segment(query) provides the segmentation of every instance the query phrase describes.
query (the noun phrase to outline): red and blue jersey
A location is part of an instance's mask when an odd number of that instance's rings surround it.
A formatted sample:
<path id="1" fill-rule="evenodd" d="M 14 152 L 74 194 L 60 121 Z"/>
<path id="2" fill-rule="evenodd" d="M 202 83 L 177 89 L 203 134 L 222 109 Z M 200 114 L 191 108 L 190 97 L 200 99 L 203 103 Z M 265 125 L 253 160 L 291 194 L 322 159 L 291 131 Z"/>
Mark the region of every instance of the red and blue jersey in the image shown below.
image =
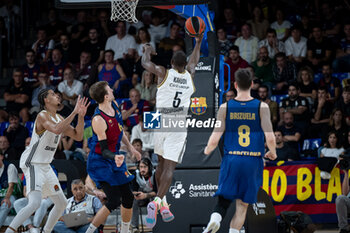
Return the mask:
<path id="1" fill-rule="evenodd" d="M 39 64 L 35 64 L 31 69 L 28 65 L 29 64 L 24 64 L 22 67 L 22 69 L 24 81 L 25 82 L 31 85 L 31 84 L 38 82 L 38 77 L 39 73 L 41 70 L 41 66 Z"/>
<path id="2" fill-rule="evenodd" d="M 125 122 L 126 126 L 131 127 L 137 125 L 139 122 L 139 115 L 143 114 L 143 112 L 147 112 L 151 110 L 150 109 L 149 102 L 145 100 L 141 99 L 138 103 L 137 108 L 128 118 Z M 122 104 L 122 111 L 126 111 L 132 108 L 133 104 L 129 99 Z"/>
<path id="3" fill-rule="evenodd" d="M 60 64 L 56 65 L 51 61 L 50 61 L 47 66 L 49 76 L 51 84 L 52 85 L 56 87 L 57 87 L 60 82 L 63 81 L 63 77 L 64 69 L 67 68 L 67 64 L 66 63 L 62 61 Z"/>

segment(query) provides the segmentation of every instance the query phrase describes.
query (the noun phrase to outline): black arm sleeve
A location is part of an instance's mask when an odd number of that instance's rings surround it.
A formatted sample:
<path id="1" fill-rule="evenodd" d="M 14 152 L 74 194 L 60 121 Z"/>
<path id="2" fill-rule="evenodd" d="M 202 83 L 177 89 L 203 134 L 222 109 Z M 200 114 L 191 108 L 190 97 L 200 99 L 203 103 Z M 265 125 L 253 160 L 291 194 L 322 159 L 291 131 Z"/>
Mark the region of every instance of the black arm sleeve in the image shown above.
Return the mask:
<path id="1" fill-rule="evenodd" d="M 108 146 L 106 138 L 105 140 L 100 140 L 99 143 L 101 148 L 102 156 L 107 159 L 111 159 L 114 160 L 115 156 L 115 154 L 108 149 Z"/>

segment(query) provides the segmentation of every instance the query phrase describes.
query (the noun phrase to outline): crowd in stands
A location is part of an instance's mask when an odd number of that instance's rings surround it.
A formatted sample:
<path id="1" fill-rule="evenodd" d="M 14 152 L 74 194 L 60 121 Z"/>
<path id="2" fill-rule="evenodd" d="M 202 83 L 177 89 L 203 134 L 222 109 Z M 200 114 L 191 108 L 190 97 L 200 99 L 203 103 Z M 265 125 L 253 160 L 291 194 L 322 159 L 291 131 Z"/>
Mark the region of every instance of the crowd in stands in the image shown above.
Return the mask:
<path id="1" fill-rule="evenodd" d="M 292 2 L 281 7 L 268 1 L 235 1 L 219 10 L 215 20 L 215 24 L 220 53 L 230 67 L 230 73 L 225 69 L 225 86 L 234 82 L 234 74 L 240 68 L 248 68 L 254 73 L 254 85 L 252 89 L 252 95 L 269 105 L 276 138 L 278 160 L 298 160 L 308 156 L 323 157 L 332 156 L 337 158 L 350 144 L 349 136 L 350 118 L 350 31 L 349 6 L 344 5 L 341 1 L 306 1 L 297 6 Z M 184 19 L 168 11 L 152 9 L 143 11 L 138 23 L 113 22 L 109 21 L 109 11 L 102 9 L 98 11 L 84 10 L 74 11 L 75 17 L 73 21 L 63 10 L 47 9 L 48 23 L 38 23 L 36 38 L 23 54 L 24 64 L 13 69 L 11 80 L 3 95 L 7 106 L 0 108 L 0 166 L 3 160 L 18 160 L 25 147 L 29 144 L 34 120 L 40 109 L 38 94 L 43 88 L 50 88 L 60 95 L 62 104 L 59 113 L 64 117 L 68 116 L 73 109 L 78 96 L 89 96 L 89 87 L 97 81 L 107 81 L 113 89 L 122 113 L 125 133 L 131 139 L 132 145 L 148 160 L 142 161 L 149 171 L 138 171 L 149 179 L 153 176 L 151 163 L 157 163 L 156 155 L 153 154 L 153 132 L 143 127 L 143 112 L 153 110 L 156 104 L 157 79 L 154 75 L 144 70 L 141 64 L 143 45 L 150 44 L 157 52 L 157 56 L 152 58 L 155 63 L 170 68 L 170 60 L 173 52 L 186 49 L 184 41 Z M 76 142 L 69 137 L 63 136 L 54 159 L 71 159 L 85 161 L 90 151 L 88 140 L 92 135 L 91 120 L 96 104 L 92 103 L 87 115 L 83 142 Z M 6 14 L 17 7 L 9 0 L 0 10 L 0 30 L 6 31 Z M 305 139 L 320 139 L 318 155 L 302 148 Z M 96 213 L 100 205 L 96 200 L 91 201 L 91 197 L 77 192 L 71 201 L 87 199 L 94 204 L 90 212 Z M 237 90 L 231 89 L 225 95 L 226 101 L 234 98 Z M 127 155 L 128 164 L 135 164 L 135 159 L 129 156 L 122 144 L 121 152 Z M 5 203 L 13 202 L 11 193 L 5 193 L 0 199 L 6 199 Z M 78 181 L 72 184 L 72 189 L 81 189 L 82 183 Z M 8 185 L 19 183 L 8 176 Z M 3 37 L 4 53 L 8 39 Z M 1 206 L 0 213 L 0 227 L 3 222 Z M 64 228 L 64 224 L 59 223 L 57 229 Z M 153 195 L 145 195 L 149 198 Z"/>

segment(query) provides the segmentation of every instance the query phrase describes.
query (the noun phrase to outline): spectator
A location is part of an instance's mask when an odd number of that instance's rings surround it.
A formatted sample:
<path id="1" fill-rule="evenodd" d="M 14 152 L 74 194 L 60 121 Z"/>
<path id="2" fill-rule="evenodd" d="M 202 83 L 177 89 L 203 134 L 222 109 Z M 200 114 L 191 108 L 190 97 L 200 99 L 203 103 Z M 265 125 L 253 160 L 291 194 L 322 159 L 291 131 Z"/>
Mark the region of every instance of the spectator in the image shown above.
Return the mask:
<path id="1" fill-rule="evenodd" d="M 54 48 L 54 42 L 52 39 L 48 39 L 47 37 L 46 30 L 43 28 L 39 28 L 37 34 L 37 40 L 32 46 L 32 48 L 37 56 L 37 60 L 41 62 L 39 63 L 43 63 L 48 62 L 50 57 L 51 57 L 51 53 Z"/>
<path id="2" fill-rule="evenodd" d="M 23 126 L 19 123 L 19 116 L 17 112 L 10 112 L 9 115 L 9 124 L 8 128 L 4 131 L 4 135 L 8 138 L 10 145 L 10 147 L 15 149 L 16 150 L 18 154 L 20 154 L 24 151 L 25 147 L 25 141 L 28 136 L 29 138 L 29 133 L 27 128 Z"/>
<path id="3" fill-rule="evenodd" d="M 31 108 L 29 112 L 32 116 L 35 112 L 36 113 L 40 112 L 40 104 L 38 98 L 38 96 L 41 90 L 46 89 L 46 88 L 54 90 L 56 88 L 50 84 L 50 81 L 46 72 L 40 72 L 38 76 L 39 86 L 35 89 L 33 91 L 31 101 L 32 108 Z"/>
<path id="4" fill-rule="evenodd" d="M 60 50 L 56 49 L 55 48 L 52 52 L 52 61 L 49 62 L 47 66 L 48 71 L 50 80 L 52 85 L 56 87 L 57 87 L 60 82 L 63 81 L 63 73 L 66 67 L 68 67 L 67 63 L 66 62 L 62 60 L 62 54 Z"/>
<path id="5" fill-rule="evenodd" d="M 40 207 L 36 210 L 32 222 L 31 218 L 26 219 L 23 223 L 23 225 L 28 233 L 40 233 L 40 227 L 43 220 L 46 215 L 48 210 L 53 204 L 53 203 L 50 198 L 46 197 L 43 197 L 42 201 L 41 199 Z M 20 210 L 24 208 L 28 203 L 26 184 L 26 180 L 24 175 L 22 175 L 23 183 L 23 197 L 19 199 L 15 200 L 13 206 L 17 214 L 20 214 Z M 58 175 L 56 170 L 53 166 L 53 169 L 56 175 Z"/>
<path id="6" fill-rule="evenodd" d="M 0 213 L 0 228 L 4 223 L 6 218 L 13 206 L 13 204 L 17 196 L 19 196 L 21 191 L 18 186 L 18 172 L 16 168 L 13 164 L 9 163 L 6 161 L 4 161 L 4 155 L 0 155 L 0 170 L 1 184 L 0 191 L 2 194 L 0 198 L 1 202 Z"/>
<path id="7" fill-rule="evenodd" d="M 310 21 L 309 17 L 308 12 L 304 12 L 306 13 L 302 13 L 301 16 L 300 24 L 301 28 L 301 32 L 302 36 L 308 39 L 309 39 L 312 31 L 311 30 Z"/>
<path id="8" fill-rule="evenodd" d="M 67 34 L 63 34 L 61 35 L 60 36 L 60 40 L 59 44 L 55 46 L 55 49 L 57 49 L 61 52 L 62 56 L 62 61 L 64 61 L 66 63 L 74 61 L 73 56 L 76 56 L 72 54 L 74 53 L 72 46 L 70 42 L 70 39 L 68 35 Z"/>
<path id="9" fill-rule="evenodd" d="M 152 130 L 144 128 L 144 126 L 143 115 L 139 115 L 139 123 L 135 126 L 132 128 L 131 137 L 130 141 L 132 142 L 136 139 L 140 139 L 142 142 L 142 150 L 145 151 L 152 153 L 154 149 L 154 144 L 153 140 L 154 136 L 154 132 Z"/>
<path id="10" fill-rule="evenodd" d="M 80 10 L 79 12 L 78 10 L 76 17 L 76 21 L 75 23 L 71 28 L 72 43 L 74 40 L 75 45 L 82 45 L 80 44 L 87 40 L 88 40 L 88 29 L 90 26 L 88 22 L 87 21 L 87 15 L 86 11 L 82 10 Z"/>
<path id="11" fill-rule="evenodd" d="M 285 53 L 280 52 L 275 55 L 275 61 L 272 68 L 274 78 L 275 88 L 276 93 L 281 94 L 281 93 L 285 93 L 287 90 L 288 85 L 296 80 L 297 75 L 297 71 L 295 66 L 293 62 L 288 61 L 287 57 L 286 57 Z"/>
<path id="12" fill-rule="evenodd" d="M 66 30 L 66 24 L 63 22 L 59 20 L 58 14 L 55 8 L 51 8 L 48 12 L 48 21 L 49 23 L 44 26 L 45 29 L 47 33 L 48 38 L 55 40 L 53 41 L 58 41 L 60 37 Z"/>
<path id="13" fill-rule="evenodd" d="M 298 128 L 302 129 L 306 129 L 308 125 L 309 121 L 309 106 L 308 102 L 306 98 L 299 95 L 300 91 L 300 90 L 299 86 L 295 83 L 293 83 L 289 85 L 288 90 L 288 97 L 284 98 L 280 104 L 280 118 L 282 121 L 283 117 L 283 113 L 288 112 L 292 113 L 293 115 L 294 123 Z"/>
<path id="14" fill-rule="evenodd" d="M 104 56 L 104 45 L 103 41 L 99 38 L 99 36 L 98 32 L 96 28 L 91 28 L 90 27 L 88 37 L 89 35 L 89 40 L 85 41 L 82 47 L 83 47 L 83 51 L 89 52 L 91 56 L 91 63 L 95 64 L 96 65 L 100 64 L 103 60 Z"/>
<path id="15" fill-rule="evenodd" d="M 289 35 L 290 29 L 292 25 L 288 20 L 284 20 L 284 15 L 282 10 L 280 9 L 279 8 L 276 12 L 276 21 L 271 24 L 271 28 L 276 30 L 277 35 L 277 39 L 284 42 L 285 41 L 288 39 Z"/>
<path id="16" fill-rule="evenodd" d="M 106 43 L 105 50 L 113 50 L 114 52 L 114 56 L 113 60 L 116 60 L 123 57 L 125 53 L 126 54 L 131 53 L 133 52 L 131 51 L 136 49 L 136 45 L 134 37 L 126 33 L 126 25 L 124 21 L 118 21 L 115 26 L 115 31 L 116 29 L 117 34 L 110 37 L 108 39 Z"/>
<path id="17" fill-rule="evenodd" d="M 325 35 L 329 38 L 333 38 L 337 37 L 339 33 L 341 28 L 341 24 L 338 19 L 336 14 L 336 10 L 331 7 L 330 3 L 325 1 L 325 2 L 322 3 L 321 10 L 322 8 L 321 14 L 321 18 L 320 16 L 322 26 L 322 30 Z"/>
<path id="18" fill-rule="evenodd" d="M 342 147 L 339 139 L 338 136 L 335 131 L 332 131 L 328 133 L 327 141 L 325 145 L 321 150 L 320 156 L 321 160 L 318 161 L 318 165 L 320 168 L 321 172 L 320 176 L 324 179 L 329 179 L 331 178 L 331 174 L 330 174 L 334 167 L 337 163 L 339 159 L 340 154 L 341 154 L 345 151 L 343 147 Z M 328 159 L 324 162 L 319 163 L 324 159 L 321 158 L 333 158 L 333 160 Z"/>
<path id="19" fill-rule="evenodd" d="M 63 154 L 64 153 L 67 160 L 79 160 L 83 162 L 85 162 L 85 152 L 82 148 L 78 148 L 76 147 L 74 139 L 67 136 L 63 136 L 61 139 L 61 146 L 63 150 Z"/>
<path id="20" fill-rule="evenodd" d="M 336 206 L 336 210 L 338 221 L 338 226 L 340 229 L 340 233 L 348 233 L 350 232 L 350 228 L 348 222 L 348 216 L 350 208 L 349 195 L 350 195 L 349 180 L 349 176 L 348 169 L 343 169 L 344 174 L 342 184 L 342 195 L 337 196 L 335 202 Z"/>
<path id="21" fill-rule="evenodd" d="M 321 137 L 323 142 L 326 142 L 327 140 L 328 133 L 332 131 L 337 132 L 335 133 L 340 136 L 338 137 L 342 140 L 346 138 L 347 132 L 348 131 L 347 126 L 345 122 L 345 120 L 343 116 L 343 112 L 338 108 L 334 108 L 332 112 L 330 117 L 329 124 L 322 129 Z"/>
<path id="22" fill-rule="evenodd" d="M 336 58 L 333 63 L 333 69 L 337 72 L 350 72 L 350 22 L 344 25 L 344 29 L 345 37 L 341 39 L 340 43 L 338 43 L 337 48 L 336 54 Z"/>
<path id="23" fill-rule="evenodd" d="M 258 90 L 258 92 L 259 100 L 268 104 L 270 111 L 271 117 L 271 121 L 275 127 L 276 123 L 277 125 L 278 119 L 278 106 L 277 102 L 273 101 L 272 100 L 268 98 L 268 93 L 269 91 L 268 86 L 264 85 L 261 85 Z"/>
<path id="24" fill-rule="evenodd" d="M 151 23 L 149 26 L 149 32 L 151 36 L 151 41 L 152 41 L 156 44 L 157 44 L 166 36 L 167 28 L 164 24 L 161 23 L 161 15 L 159 11 L 154 11 L 151 16 Z"/>
<path id="25" fill-rule="evenodd" d="M 72 197 L 68 199 L 68 204 L 63 214 L 63 216 L 67 214 L 81 211 L 85 211 L 88 217 L 89 223 L 79 226 L 68 228 L 65 224 L 62 216 L 55 226 L 53 230 L 54 233 L 69 232 L 75 232 L 79 233 L 82 232 L 86 232 L 95 215 L 102 206 L 101 202 L 97 197 L 87 194 L 85 190 L 85 186 L 82 180 L 78 179 L 72 181 L 71 188 L 73 195 Z M 97 230 L 94 232 L 97 233 Z"/>
<path id="26" fill-rule="evenodd" d="M 283 52 L 284 54 L 285 50 L 284 44 L 283 42 L 278 40 L 277 37 L 275 29 L 269 28 L 267 30 L 267 34 L 265 39 L 260 41 L 259 44 L 259 48 L 263 47 L 267 47 L 269 56 L 272 60 L 275 56 L 275 55 L 281 52 Z"/>
<path id="27" fill-rule="evenodd" d="M 258 38 L 260 40 L 261 40 L 266 37 L 267 30 L 269 27 L 269 22 L 265 18 L 261 8 L 259 6 L 255 6 L 253 9 L 252 14 L 253 18 L 247 21 L 251 26 L 252 30 L 252 34 Z"/>
<path id="28" fill-rule="evenodd" d="M 313 104 L 315 99 L 316 99 L 317 93 L 317 86 L 313 81 L 313 72 L 311 68 L 307 66 L 305 66 L 300 69 L 298 73 L 298 79 L 297 77 L 298 84 L 300 88 L 300 96 L 307 98 L 310 104 Z"/>
<path id="29" fill-rule="evenodd" d="M 285 42 L 285 45 L 286 55 L 289 59 L 291 61 L 295 62 L 300 65 L 306 57 L 307 53 L 307 40 L 306 38 L 301 36 L 301 32 L 299 27 L 295 26 L 291 29 L 291 32 L 292 36 L 288 38 Z"/>
<path id="30" fill-rule="evenodd" d="M 307 42 L 307 58 L 310 65 L 316 73 L 321 67 L 322 63 L 327 62 L 329 62 L 331 57 L 332 52 L 331 41 L 328 41 L 328 39 L 322 36 L 321 26 L 316 25 L 312 27 L 312 37 Z"/>
<path id="31" fill-rule="evenodd" d="M 341 85 L 340 80 L 332 76 L 332 72 L 330 64 L 326 63 L 325 62 L 322 66 L 322 74 L 323 76 L 319 82 L 319 87 L 325 86 L 327 88 L 330 95 L 330 96 L 329 100 L 333 102 L 334 103 L 339 99 L 341 90 Z"/>
<path id="32" fill-rule="evenodd" d="M 331 102 L 327 100 L 328 96 L 328 92 L 326 88 L 322 87 L 318 89 L 317 94 L 317 98 L 315 101 L 313 109 L 313 117 L 311 120 L 311 125 L 308 130 L 309 131 L 308 136 L 309 134 L 309 138 L 320 138 L 321 134 L 322 128 L 326 127 L 329 122 L 330 116 L 332 112 L 333 106 Z"/>
<path id="33" fill-rule="evenodd" d="M 35 62 L 35 54 L 34 50 L 31 49 L 26 51 L 26 65 L 25 63 L 22 67 L 23 78 L 24 82 L 28 84 L 31 88 L 36 88 L 38 85 L 39 87 L 38 75 L 41 70 L 41 69 L 40 65 Z"/>
<path id="34" fill-rule="evenodd" d="M 98 14 L 97 22 L 95 25 L 96 29 L 99 34 L 100 39 L 102 44 L 104 45 L 107 40 L 112 34 L 113 28 L 112 23 L 110 19 L 109 12 L 108 13 L 105 9 L 101 9 Z"/>
<path id="35" fill-rule="evenodd" d="M 217 31 L 217 36 L 219 44 L 220 52 L 220 54 L 224 55 L 225 58 L 229 57 L 229 52 L 230 48 L 235 44 L 233 42 L 227 39 L 226 33 L 224 29 L 225 28 L 218 28 Z"/>
<path id="36" fill-rule="evenodd" d="M 144 112 L 150 111 L 149 102 L 140 98 L 140 92 L 136 89 L 131 89 L 129 92 L 129 96 L 130 100 L 125 101 L 122 105 L 121 107 L 122 113 L 122 117 L 126 124 L 125 125 L 130 128 L 138 124 L 139 122 L 139 115 L 143 115 Z"/>
<path id="37" fill-rule="evenodd" d="M 235 45 L 239 47 L 242 58 L 248 62 L 249 64 L 256 60 L 258 51 L 258 38 L 254 36 L 252 36 L 251 31 L 251 27 L 250 25 L 246 23 L 241 28 L 241 32 L 242 36 L 241 36 L 235 41 Z"/>
<path id="38" fill-rule="evenodd" d="M 255 76 L 260 79 L 261 82 L 266 85 L 272 88 L 273 83 L 273 76 L 272 67 L 273 63 L 271 59 L 269 58 L 268 51 L 267 47 L 261 47 L 260 49 L 259 47 L 259 52 L 257 60 L 252 63 L 253 69 L 254 67 Z"/>
<path id="39" fill-rule="evenodd" d="M 0 155 L 4 156 L 4 159 L 9 160 L 19 160 L 21 155 L 22 154 L 17 153 L 17 152 L 14 148 L 10 148 L 10 145 L 8 140 L 6 136 L 0 136 Z"/>
<path id="40" fill-rule="evenodd" d="M 225 101 L 228 102 L 230 100 L 234 99 L 236 96 L 235 92 L 231 89 L 232 90 L 227 91 L 225 95 Z"/>
<path id="41" fill-rule="evenodd" d="M 283 124 L 276 129 L 281 132 L 283 136 L 283 140 L 286 145 L 298 151 L 299 151 L 299 145 L 301 137 L 301 130 L 297 127 L 296 126 L 295 127 L 293 114 L 289 112 L 285 112 L 282 116 L 282 118 Z"/>
<path id="42" fill-rule="evenodd" d="M 18 112 L 20 117 L 22 118 L 22 122 L 24 123 L 28 121 L 29 121 L 29 113 L 30 101 L 31 91 L 30 89 L 23 80 L 23 75 L 21 70 L 17 68 L 13 70 L 13 75 L 12 77 L 13 79 L 5 90 L 4 97 L 4 98 L 6 102 L 6 111 L 9 112 Z"/>
<path id="43" fill-rule="evenodd" d="M 134 196 L 133 209 L 132 219 L 131 224 L 133 231 L 131 232 L 135 232 L 138 228 L 139 222 L 139 211 L 140 207 L 147 206 L 148 203 L 153 200 L 157 192 L 157 188 L 155 176 L 155 171 L 153 168 L 151 161 L 147 158 L 142 158 L 140 162 L 136 171 L 135 178 L 132 183 L 133 188 L 132 188 Z"/>
<path id="44" fill-rule="evenodd" d="M 339 108 L 344 114 L 344 117 L 347 125 L 350 126 L 350 86 L 348 86 L 344 88 L 342 94 L 342 98 L 341 98 L 336 102 L 335 107 Z"/>
<path id="45" fill-rule="evenodd" d="M 284 141 L 282 132 L 277 130 L 274 134 L 275 134 L 276 142 L 276 149 L 277 159 L 274 161 L 296 161 L 300 159 L 299 151 L 294 148 L 292 148 L 285 144 Z"/>
<path id="46" fill-rule="evenodd" d="M 135 149 L 136 150 L 141 154 L 141 158 L 147 158 L 151 159 L 150 156 L 149 152 L 142 149 L 143 147 L 143 143 L 141 139 L 137 138 L 136 138 L 132 141 L 132 145 Z M 133 156 L 132 161 L 135 162 L 136 162 L 136 160 Z"/>
<path id="47" fill-rule="evenodd" d="M 143 50 L 144 50 L 143 46 L 146 44 L 150 44 L 154 49 L 156 48 L 155 44 L 151 39 L 150 33 L 148 32 L 147 28 L 143 27 L 141 27 L 138 31 L 136 38 L 136 44 L 137 42 L 136 49 L 139 57 L 143 55 Z"/>
<path id="48" fill-rule="evenodd" d="M 84 84 L 86 84 L 88 78 L 93 68 L 93 64 L 91 62 L 91 53 L 87 51 L 82 51 L 80 57 L 80 61 L 73 66 L 75 70 L 75 78 Z"/>
<path id="49" fill-rule="evenodd" d="M 233 41 L 238 37 L 240 26 L 240 22 L 234 17 L 234 13 L 233 9 L 229 8 L 225 8 L 223 13 L 224 19 L 223 23 L 222 24 L 225 31 L 228 39 L 232 41 Z"/>
<path id="50" fill-rule="evenodd" d="M 160 63 L 166 66 L 164 67 L 169 66 L 171 57 L 172 57 L 172 50 L 175 45 L 179 45 L 183 50 L 185 47 L 184 40 L 180 37 L 179 33 L 181 28 L 179 24 L 174 22 L 171 26 L 170 33 L 169 37 L 166 37 L 161 40 L 158 47 L 158 51 L 160 58 L 158 57 Z"/>
<path id="51" fill-rule="evenodd" d="M 141 99 L 143 99 L 147 101 L 153 106 L 155 106 L 156 100 L 157 85 L 155 84 L 154 77 L 153 73 L 150 72 L 145 70 L 142 75 L 141 83 L 136 86 L 135 89 L 136 89 L 140 92 L 141 96 Z"/>
<path id="52" fill-rule="evenodd" d="M 114 89 L 115 91 L 118 90 L 120 82 L 126 79 L 126 77 L 122 68 L 119 64 L 113 61 L 114 54 L 113 50 L 106 50 L 104 56 L 105 63 L 99 65 L 98 68 L 98 80 L 88 80 L 87 82 L 89 86 L 93 84 L 96 81 L 107 81 L 110 87 Z"/>
<path id="53" fill-rule="evenodd" d="M 240 68 L 247 68 L 249 65 L 247 61 L 243 59 L 240 55 L 240 50 L 238 46 L 234 45 L 229 50 L 229 55 L 226 61 L 226 62 L 230 67 L 230 79 L 231 85 L 234 83 L 235 79 L 235 72 Z M 226 66 L 225 69 L 225 77 L 227 77 L 228 76 Z M 225 79 L 225 83 L 226 81 L 228 79 Z M 227 86 L 227 84 L 224 85 Z"/>
<path id="54" fill-rule="evenodd" d="M 75 79 L 74 77 L 75 77 L 73 69 L 69 67 L 67 67 L 64 71 L 64 81 L 60 83 L 59 82 L 58 89 L 62 94 L 63 100 L 67 101 L 64 103 L 68 104 L 73 107 L 76 103 L 77 99 L 79 95 L 82 96 L 83 92 L 83 83 L 80 81 Z"/>

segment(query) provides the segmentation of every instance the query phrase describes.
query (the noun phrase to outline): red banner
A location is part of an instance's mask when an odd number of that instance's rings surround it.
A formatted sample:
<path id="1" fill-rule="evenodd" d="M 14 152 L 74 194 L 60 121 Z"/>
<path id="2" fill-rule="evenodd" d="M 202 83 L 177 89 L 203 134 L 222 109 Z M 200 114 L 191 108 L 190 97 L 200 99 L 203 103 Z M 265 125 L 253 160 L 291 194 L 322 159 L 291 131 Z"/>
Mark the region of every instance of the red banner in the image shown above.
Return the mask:
<path id="1" fill-rule="evenodd" d="M 314 161 L 310 162 L 306 161 L 290 162 L 284 162 L 282 161 L 277 163 L 267 163 L 264 170 L 263 177 L 263 188 L 272 198 L 276 213 L 276 215 L 279 215 L 281 211 L 301 211 L 307 214 L 309 214 L 315 223 L 336 223 L 337 219 L 335 205 L 335 200 L 338 195 L 341 195 L 341 186 L 342 180 L 340 168 L 334 168 L 331 173 L 331 178 L 327 180 L 320 178 L 320 171 Z"/>

